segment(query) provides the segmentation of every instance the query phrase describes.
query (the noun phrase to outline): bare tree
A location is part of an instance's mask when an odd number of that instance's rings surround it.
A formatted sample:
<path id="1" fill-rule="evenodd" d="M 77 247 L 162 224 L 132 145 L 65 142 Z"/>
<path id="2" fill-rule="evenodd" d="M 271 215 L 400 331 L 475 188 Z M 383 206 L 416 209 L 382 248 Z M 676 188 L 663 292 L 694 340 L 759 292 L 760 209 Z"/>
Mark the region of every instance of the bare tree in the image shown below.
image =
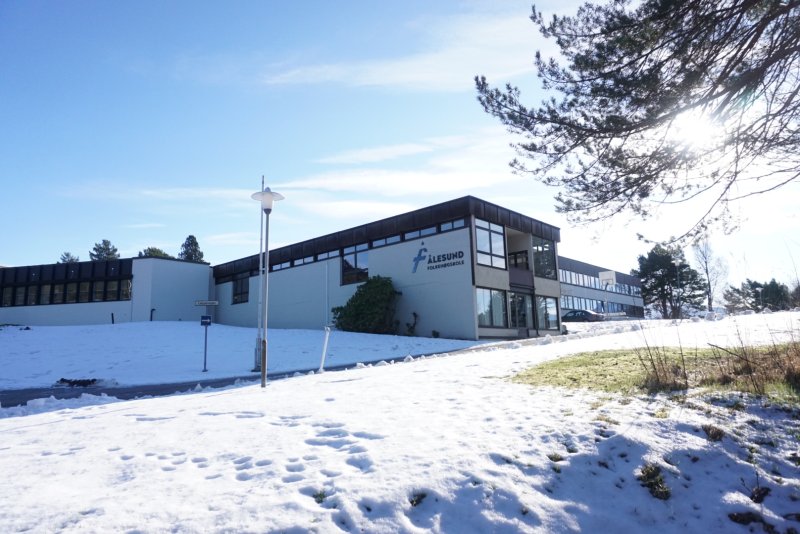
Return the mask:
<path id="1" fill-rule="evenodd" d="M 693 245 L 694 256 L 695 260 L 699 266 L 699 271 L 704 275 L 706 282 L 706 287 L 707 307 L 708 311 L 713 311 L 714 298 L 721 284 L 725 283 L 728 273 L 727 266 L 722 259 L 715 255 L 707 237 L 705 237 Z"/>

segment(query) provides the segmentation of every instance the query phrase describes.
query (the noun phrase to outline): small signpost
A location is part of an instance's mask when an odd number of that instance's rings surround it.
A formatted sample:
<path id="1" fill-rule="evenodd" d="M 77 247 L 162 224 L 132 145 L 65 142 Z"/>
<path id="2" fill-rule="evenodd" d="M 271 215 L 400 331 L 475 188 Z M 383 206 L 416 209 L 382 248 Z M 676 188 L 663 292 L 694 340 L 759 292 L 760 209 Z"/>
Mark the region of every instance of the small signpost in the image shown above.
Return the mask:
<path id="1" fill-rule="evenodd" d="M 201 318 L 201 326 L 205 327 L 205 331 L 204 354 L 204 365 L 203 372 L 207 372 L 207 346 L 208 328 L 211 324 L 211 319 L 212 319 L 210 315 L 202 315 Z"/>

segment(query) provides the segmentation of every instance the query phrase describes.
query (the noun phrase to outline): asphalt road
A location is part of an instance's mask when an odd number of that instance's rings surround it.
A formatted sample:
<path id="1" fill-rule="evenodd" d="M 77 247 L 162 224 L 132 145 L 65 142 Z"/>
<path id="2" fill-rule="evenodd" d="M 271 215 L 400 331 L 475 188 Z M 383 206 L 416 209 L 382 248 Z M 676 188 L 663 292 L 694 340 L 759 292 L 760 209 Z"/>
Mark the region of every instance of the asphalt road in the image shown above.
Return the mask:
<path id="1" fill-rule="evenodd" d="M 151 396 L 162 396 L 191 390 L 199 384 L 202 387 L 220 388 L 234 384 L 237 380 L 260 381 L 260 375 L 255 373 L 251 375 L 219 379 L 161 384 L 110 387 L 94 386 L 81 387 L 57 386 L 42 388 L 35 388 L 4 390 L 0 391 L 0 406 L 5 408 L 22 405 L 33 399 L 53 397 L 57 399 L 67 399 L 79 397 L 83 394 L 99 395 L 103 394 L 125 400 Z M 270 376 L 270 380 L 286 377 Z"/>

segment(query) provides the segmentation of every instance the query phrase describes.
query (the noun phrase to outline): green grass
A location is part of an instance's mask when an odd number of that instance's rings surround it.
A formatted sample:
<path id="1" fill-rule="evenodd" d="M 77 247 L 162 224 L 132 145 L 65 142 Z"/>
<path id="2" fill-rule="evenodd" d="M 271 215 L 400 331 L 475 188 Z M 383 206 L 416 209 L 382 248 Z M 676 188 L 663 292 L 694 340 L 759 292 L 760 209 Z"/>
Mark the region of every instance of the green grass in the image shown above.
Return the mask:
<path id="1" fill-rule="evenodd" d="M 760 347 L 740 347 L 733 349 L 710 348 L 687 351 L 679 348 L 657 347 L 601 351 L 582 353 L 547 362 L 528 369 L 512 378 L 514 382 L 538 386 L 550 386 L 585 389 L 626 395 L 685 389 L 688 381 L 688 387 L 703 387 L 715 392 L 741 391 L 763 395 L 773 399 L 795 404 L 800 402 L 800 374 L 794 369 L 800 369 L 800 350 L 797 343 Z"/>

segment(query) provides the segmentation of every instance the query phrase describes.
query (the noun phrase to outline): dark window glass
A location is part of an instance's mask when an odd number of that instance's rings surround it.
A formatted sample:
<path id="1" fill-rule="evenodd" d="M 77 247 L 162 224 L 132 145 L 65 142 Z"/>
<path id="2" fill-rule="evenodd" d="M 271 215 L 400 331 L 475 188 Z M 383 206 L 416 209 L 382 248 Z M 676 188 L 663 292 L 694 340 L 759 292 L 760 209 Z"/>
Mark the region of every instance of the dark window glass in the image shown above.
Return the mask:
<path id="1" fill-rule="evenodd" d="M 342 285 L 363 282 L 368 278 L 368 252 L 366 244 L 362 244 L 352 247 L 348 247 L 344 250 L 345 254 L 341 258 L 342 279 Z"/>
<path id="2" fill-rule="evenodd" d="M 70 263 L 66 265 L 67 273 L 66 279 L 70 280 L 77 279 L 79 275 L 79 264 L 75 263 Z"/>
<path id="3" fill-rule="evenodd" d="M 503 227 L 480 220 L 476 218 L 476 228 L 475 233 L 476 237 L 477 261 L 479 264 L 488 265 L 502 269 L 506 269 L 505 239 Z"/>
<path id="4" fill-rule="evenodd" d="M 53 291 L 52 304 L 60 304 L 64 302 L 64 284 L 55 284 L 53 287 Z"/>
<path id="5" fill-rule="evenodd" d="M 30 282 L 38 282 L 40 279 L 41 270 L 40 266 L 29 267 L 29 277 L 28 277 Z"/>
<path id="6" fill-rule="evenodd" d="M 115 280 L 106 282 L 105 286 L 105 301 L 115 301 L 119 299 L 119 282 Z"/>
<path id="7" fill-rule="evenodd" d="M 249 283 L 250 277 L 246 275 L 239 275 L 233 280 L 232 295 L 232 304 L 246 303 L 249 299 Z"/>
<path id="8" fill-rule="evenodd" d="M 45 304 L 50 304 L 51 300 L 51 284 L 42 284 L 41 288 L 39 300 L 40 304 L 47 305 Z"/>
<path id="9" fill-rule="evenodd" d="M 420 236 L 425 236 L 434 234 L 438 231 L 437 230 L 435 226 L 434 227 L 430 227 L 420 230 Z"/>
<path id="10" fill-rule="evenodd" d="M 13 287 L 5 287 L 2 291 L 2 301 L 0 302 L 3 307 L 7 307 L 13 304 Z"/>
<path id="11" fill-rule="evenodd" d="M 132 284 L 130 279 L 127 280 L 123 280 L 120 282 L 121 286 L 120 296 L 120 300 L 131 300 L 131 286 Z"/>
<path id="12" fill-rule="evenodd" d="M 512 327 L 519 328 L 533 328 L 532 298 L 529 294 L 511 293 L 509 296 L 510 312 L 510 323 Z"/>
<path id="13" fill-rule="evenodd" d="M 558 330 L 558 319 L 557 301 L 555 298 L 547 297 L 536 297 L 537 317 L 537 327 L 541 330 Z"/>
<path id="14" fill-rule="evenodd" d="M 80 282 L 79 287 L 79 302 L 89 302 L 90 296 L 91 282 Z"/>
<path id="15" fill-rule="evenodd" d="M 14 305 L 17 306 L 21 306 L 25 304 L 25 287 L 20 287 L 15 288 L 15 292 Z"/>
<path id="16" fill-rule="evenodd" d="M 101 281 L 95 281 L 93 284 L 93 293 L 92 300 L 98 302 L 104 300 L 105 287 L 105 283 Z"/>
<path id="17" fill-rule="evenodd" d="M 505 291 L 479 288 L 476 290 L 477 304 L 478 322 L 479 326 L 490 327 L 506 327 L 506 295 Z"/>
<path id="18" fill-rule="evenodd" d="M 555 248 L 554 242 L 534 236 L 532 240 L 534 255 L 533 262 L 535 275 L 544 278 L 557 279 L 557 274 Z M 585 285 L 578 281 L 576 285 Z"/>
<path id="19" fill-rule="evenodd" d="M 28 286 L 27 290 L 27 294 L 26 305 L 36 305 L 38 298 L 38 286 Z"/>
<path id="20" fill-rule="evenodd" d="M 66 303 L 73 303 L 77 302 L 78 285 L 74 282 L 66 283 L 65 300 Z"/>

